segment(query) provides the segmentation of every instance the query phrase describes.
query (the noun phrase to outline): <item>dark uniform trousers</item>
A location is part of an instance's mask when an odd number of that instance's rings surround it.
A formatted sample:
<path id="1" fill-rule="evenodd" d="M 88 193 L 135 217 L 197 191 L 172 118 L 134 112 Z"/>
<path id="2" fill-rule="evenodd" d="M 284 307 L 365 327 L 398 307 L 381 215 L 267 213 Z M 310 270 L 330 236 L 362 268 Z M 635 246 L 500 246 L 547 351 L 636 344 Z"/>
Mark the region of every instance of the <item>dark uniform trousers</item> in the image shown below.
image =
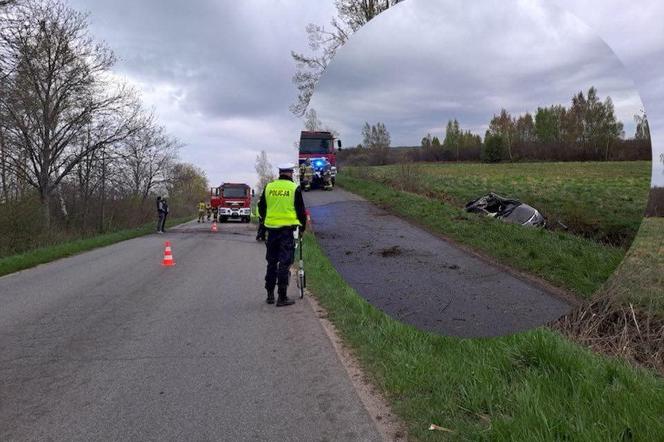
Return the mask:
<path id="1" fill-rule="evenodd" d="M 290 267 L 294 261 L 294 249 L 295 245 L 294 238 L 294 227 L 289 226 L 275 229 L 267 228 L 268 233 L 266 243 L 267 253 L 266 251 L 267 269 L 265 280 L 265 288 L 269 291 L 274 291 L 275 285 L 284 290 L 288 286 L 290 275 Z"/>

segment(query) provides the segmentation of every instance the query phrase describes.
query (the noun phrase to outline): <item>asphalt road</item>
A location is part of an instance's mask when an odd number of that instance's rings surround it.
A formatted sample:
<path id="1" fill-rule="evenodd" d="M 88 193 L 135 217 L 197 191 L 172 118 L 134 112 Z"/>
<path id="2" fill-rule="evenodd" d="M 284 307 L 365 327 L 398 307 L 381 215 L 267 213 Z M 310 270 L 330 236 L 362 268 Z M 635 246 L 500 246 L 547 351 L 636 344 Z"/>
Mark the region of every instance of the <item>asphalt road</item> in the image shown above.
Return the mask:
<path id="1" fill-rule="evenodd" d="M 96 440 L 185 441 L 232 441 L 255 440 L 287 441 L 380 440 L 378 432 L 356 393 L 331 344 L 309 304 L 298 300 L 295 306 L 279 309 L 264 303 L 264 245 L 254 241 L 255 227 L 245 224 L 223 224 L 216 235 L 208 231 L 210 224 L 198 225 L 193 222 L 164 234 L 139 238 L 0 278 L 0 441 L 27 440 L 84 441 Z M 176 266 L 168 269 L 161 266 L 165 240 L 171 240 Z"/>
<path id="2" fill-rule="evenodd" d="M 465 337 L 488 337 L 505 335 L 533 328 L 558 318 L 572 309 L 569 304 L 545 290 L 542 286 L 523 279 L 467 252 L 446 241 L 380 209 L 352 193 L 336 188 L 333 192 L 313 191 L 305 193 L 305 203 L 310 210 L 317 239 L 338 271 L 357 292 L 373 305 L 396 319 L 424 330 L 446 335 Z"/>

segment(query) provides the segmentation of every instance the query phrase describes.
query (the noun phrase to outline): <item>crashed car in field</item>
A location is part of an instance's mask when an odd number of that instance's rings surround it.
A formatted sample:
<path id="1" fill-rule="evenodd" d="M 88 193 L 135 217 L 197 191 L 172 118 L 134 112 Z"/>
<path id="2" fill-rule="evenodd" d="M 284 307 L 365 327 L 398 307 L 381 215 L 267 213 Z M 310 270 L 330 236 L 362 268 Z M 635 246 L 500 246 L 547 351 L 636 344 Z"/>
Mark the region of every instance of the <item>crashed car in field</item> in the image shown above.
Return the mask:
<path id="1" fill-rule="evenodd" d="M 546 223 L 545 219 L 538 210 L 517 200 L 502 197 L 494 193 L 490 193 L 467 203 L 465 209 L 467 212 L 478 213 L 508 222 L 525 226 L 540 227 L 544 227 Z"/>

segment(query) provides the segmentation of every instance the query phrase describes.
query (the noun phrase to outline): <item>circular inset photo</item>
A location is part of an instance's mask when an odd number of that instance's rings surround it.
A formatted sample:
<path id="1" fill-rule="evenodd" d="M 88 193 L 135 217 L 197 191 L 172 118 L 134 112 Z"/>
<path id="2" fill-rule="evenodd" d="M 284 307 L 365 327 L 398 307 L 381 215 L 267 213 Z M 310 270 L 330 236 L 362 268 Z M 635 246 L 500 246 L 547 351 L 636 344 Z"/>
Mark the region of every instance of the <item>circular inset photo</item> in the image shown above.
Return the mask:
<path id="1" fill-rule="evenodd" d="M 611 49 L 576 17 L 548 3 L 486 0 L 477 2 L 408 0 L 388 9 L 356 32 L 337 52 L 319 82 L 311 100 L 300 142 L 300 161 L 328 163 L 332 150 L 336 167 L 329 182 L 305 193 L 317 238 L 341 276 L 367 301 L 394 318 L 424 330 L 461 337 L 485 337 L 511 334 L 552 322 L 597 294 L 622 261 L 641 224 L 650 187 L 652 153 L 645 110 L 633 81 Z"/>

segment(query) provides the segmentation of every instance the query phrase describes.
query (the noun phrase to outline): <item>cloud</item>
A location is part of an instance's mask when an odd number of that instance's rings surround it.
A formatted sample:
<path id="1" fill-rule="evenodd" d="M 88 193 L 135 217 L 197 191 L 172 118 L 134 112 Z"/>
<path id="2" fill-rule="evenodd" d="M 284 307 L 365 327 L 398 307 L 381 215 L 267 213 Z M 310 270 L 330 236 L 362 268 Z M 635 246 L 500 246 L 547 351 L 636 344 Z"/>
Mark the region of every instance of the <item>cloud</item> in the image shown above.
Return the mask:
<path id="1" fill-rule="evenodd" d="M 361 29 L 341 51 L 314 98 L 324 122 L 340 130 L 347 145 L 356 139 L 357 122 L 376 121 L 398 114 L 397 123 L 387 126 L 397 134 L 400 126 L 411 144 L 428 131 L 441 131 L 448 117 L 460 117 L 465 128 L 481 133 L 491 115 L 503 105 L 515 114 L 553 103 L 568 104 L 571 94 L 595 83 L 602 96 L 612 95 L 620 117 L 631 125 L 630 114 L 639 101 L 631 92 L 632 85 L 606 46 L 574 17 L 580 17 L 603 37 L 627 65 L 642 93 L 651 121 L 656 148 L 661 150 L 658 135 L 664 133 L 664 83 L 660 82 L 664 61 L 664 3 L 653 0 L 636 4 L 627 0 L 558 0 L 565 10 L 558 10 L 549 2 L 522 0 L 501 1 L 407 0 Z M 289 51 L 308 51 L 304 27 L 309 23 L 326 24 L 335 13 L 333 0 L 318 2 L 302 0 L 200 0 L 192 3 L 173 0 L 68 0 L 75 9 L 89 11 L 92 34 L 106 41 L 120 58 L 115 72 L 139 87 L 148 106 L 153 106 L 163 125 L 186 144 L 181 157 L 204 168 L 213 183 L 224 181 L 256 181 L 252 165 L 256 154 L 265 148 L 274 164 L 295 158 L 294 144 L 302 124 L 287 111 L 297 94 L 291 80 L 294 70 Z M 380 31 L 385 23 L 395 25 L 395 32 Z M 408 28 L 407 23 L 415 21 L 424 24 L 419 28 Z M 332 71 L 347 70 L 333 82 Z M 436 116 L 423 121 L 422 115 Z M 363 46 L 374 47 L 370 53 Z M 520 82 L 521 90 L 512 86 Z"/>
<path id="2" fill-rule="evenodd" d="M 664 168 L 659 158 L 664 152 L 664 83 L 661 76 L 664 71 L 664 28 L 662 24 L 664 17 L 664 2 L 655 0 L 636 2 L 628 0 L 557 0 L 558 4 L 582 19 L 598 33 L 625 64 L 629 73 L 635 81 L 648 114 L 653 144 L 653 184 L 664 187 Z"/>
<path id="3" fill-rule="evenodd" d="M 334 14 L 334 4 L 313 4 L 305 0 L 252 1 L 206 0 L 187 2 L 176 0 L 123 0 L 109 1 L 69 0 L 73 8 L 90 13 L 91 30 L 94 36 L 107 42 L 119 59 L 114 71 L 140 90 L 146 105 L 154 108 L 162 125 L 186 144 L 181 153 L 182 160 L 192 162 L 205 170 L 212 183 L 227 181 L 244 181 L 255 184 L 254 161 L 260 150 L 265 150 L 274 164 L 296 159 L 292 142 L 298 138 L 301 122 L 287 111 L 297 94 L 291 80 L 295 68 L 289 51 L 307 51 L 305 26 L 310 23 L 327 23 Z"/>
<path id="4" fill-rule="evenodd" d="M 382 14 L 354 35 L 350 42 L 340 50 L 321 81 L 312 102 L 320 117 L 344 128 L 343 134 L 351 145 L 360 142 L 361 125 L 365 122 L 384 121 L 391 133 L 394 145 L 414 145 L 431 129 L 440 137 L 448 119 L 457 118 L 464 128 L 483 134 L 491 117 L 503 108 L 516 115 L 535 111 L 537 107 L 555 104 L 569 104 L 572 95 L 595 85 L 602 97 L 609 95 L 613 98 L 617 113 L 629 130 L 633 130 L 633 116 L 642 106 L 633 82 L 620 62 L 606 44 L 572 14 L 542 2 L 515 0 L 484 0 L 476 2 L 408 0 Z"/>

